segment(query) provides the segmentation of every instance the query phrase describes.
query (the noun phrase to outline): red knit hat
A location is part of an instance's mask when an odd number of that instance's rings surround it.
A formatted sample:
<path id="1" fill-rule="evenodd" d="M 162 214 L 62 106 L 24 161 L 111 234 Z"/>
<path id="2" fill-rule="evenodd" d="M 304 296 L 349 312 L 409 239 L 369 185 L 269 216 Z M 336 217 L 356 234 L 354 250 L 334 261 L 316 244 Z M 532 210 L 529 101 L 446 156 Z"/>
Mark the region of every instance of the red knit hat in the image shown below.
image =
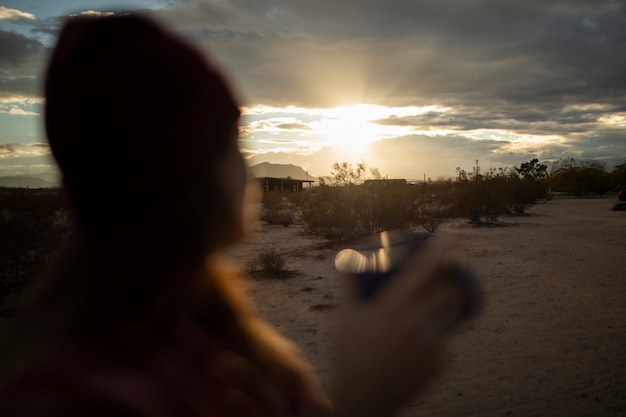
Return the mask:
<path id="1" fill-rule="evenodd" d="M 144 202 L 164 197 L 163 190 L 178 186 L 203 171 L 218 149 L 235 138 L 234 132 L 239 118 L 239 110 L 224 80 L 191 45 L 142 16 L 122 15 L 102 17 L 77 17 L 69 19 L 62 30 L 48 69 L 46 85 L 46 130 L 52 152 L 63 174 L 65 185 L 77 205 L 79 221 L 89 228 L 98 227 L 105 217 L 143 209 Z"/>

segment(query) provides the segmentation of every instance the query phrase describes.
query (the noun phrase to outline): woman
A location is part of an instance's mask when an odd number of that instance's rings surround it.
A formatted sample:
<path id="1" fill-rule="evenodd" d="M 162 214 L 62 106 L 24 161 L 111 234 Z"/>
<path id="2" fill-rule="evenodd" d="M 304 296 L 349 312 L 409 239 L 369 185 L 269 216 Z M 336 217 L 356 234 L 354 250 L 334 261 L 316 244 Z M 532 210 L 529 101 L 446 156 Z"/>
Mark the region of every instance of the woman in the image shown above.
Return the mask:
<path id="1" fill-rule="evenodd" d="M 262 320 L 239 288 L 236 274 L 214 255 L 242 237 L 246 171 L 236 140 L 239 110 L 224 80 L 191 45 L 142 16 L 125 15 L 108 17 L 76 17 L 67 21 L 50 62 L 46 85 L 46 129 L 51 149 L 63 175 L 63 184 L 73 208 L 77 225 L 74 242 L 58 261 L 51 265 L 33 290 L 1 355 L 0 416 L 59 416 L 310 416 L 332 414 L 339 416 L 387 416 L 409 399 L 436 371 L 442 344 L 450 328 L 450 317 L 460 309 L 460 289 L 435 279 L 451 247 L 436 241 L 412 259 L 400 276 L 373 302 L 358 307 L 347 321 L 345 339 L 338 351 L 336 386 L 331 403 L 317 386 L 312 369 L 293 345 Z"/>

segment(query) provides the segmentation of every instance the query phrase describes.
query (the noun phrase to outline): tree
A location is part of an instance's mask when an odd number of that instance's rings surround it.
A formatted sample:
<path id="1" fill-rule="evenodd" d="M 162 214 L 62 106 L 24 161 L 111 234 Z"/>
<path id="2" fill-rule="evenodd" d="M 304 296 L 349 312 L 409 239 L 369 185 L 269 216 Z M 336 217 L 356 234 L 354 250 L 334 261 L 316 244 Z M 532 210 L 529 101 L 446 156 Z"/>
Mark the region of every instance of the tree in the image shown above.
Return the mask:
<path id="1" fill-rule="evenodd" d="M 332 165 L 332 169 L 330 177 L 330 185 L 335 186 L 341 186 L 358 185 L 363 183 L 365 179 L 365 175 L 367 171 L 367 164 L 363 161 L 356 164 L 356 169 L 351 163 L 345 162 L 336 162 Z M 370 168 L 370 172 L 373 177 L 378 178 L 381 176 L 378 168 Z"/>
<path id="2" fill-rule="evenodd" d="M 493 168 L 482 174 L 481 168 L 478 165 L 469 172 L 457 167 L 457 176 L 454 186 L 453 194 L 454 204 L 459 215 L 467 218 L 472 222 L 478 223 L 486 220 L 492 222 L 497 220 L 501 214 L 508 212 L 509 199 L 507 197 L 506 177 L 511 175 L 509 170 L 497 170 Z"/>
<path id="3" fill-rule="evenodd" d="M 547 173 L 547 166 L 538 163 L 538 159 L 533 159 L 522 164 L 518 167 L 491 168 L 485 172 L 477 165 L 469 172 L 457 167 L 457 177 L 454 184 L 453 197 L 455 206 L 459 215 L 468 218 L 471 222 L 496 221 L 500 215 L 508 213 L 522 214 L 539 200 L 548 198 L 548 186 L 545 180 Z"/>
<path id="4" fill-rule="evenodd" d="M 330 183 L 334 186 L 346 186 L 356 184 L 357 176 L 352 165 L 347 162 L 335 162 L 332 167 Z"/>
<path id="5" fill-rule="evenodd" d="M 381 175 L 378 168 L 374 167 L 372 167 L 369 169 L 371 177 L 374 179 L 381 179 L 382 176 Z"/>
<path id="6" fill-rule="evenodd" d="M 514 170 L 518 177 L 511 175 L 510 180 L 511 184 L 510 191 L 511 193 L 510 200 L 512 211 L 518 214 L 524 214 L 526 210 L 540 200 L 545 200 L 549 198 L 549 188 L 546 179 L 548 175 L 546 164 L 539 164 L 539 160 L 535 158 L 527 162 L 521 164 L 520 167 L 515 166 Z"/>
<path id="7" fill-rule="evenodd" d="M 602 163 L 595 161 L 577 161 L 572 158 L 558 161 L 554 163 L 549 180 L 550 185 L 555 189 L 561 191 L 574 194 L 581 198 L 585 194 L 597 194 L 601 196 L 605 194 L 609 188 L 610 179 L 605 167 Z"/>
<path id="8" fill-rule="evenodd" d="M 527 162 L 521 164 L 519 168 L 514 166 L 514 168 L 517 173 L 521 178 L 537 180 L 546 178 L 548 174 L 547 171 L 547 165 L 539 164 L 538 158 L 534 158 Z"/>
<path id="9" fill-rule="evenodd" d="M 616 165 L 611 171 L 610 174 L 610 184 L 613 188 L 618 185 L 621 184 L 622 179 L 626 178 L 626 160 L 624 163 Z"/>

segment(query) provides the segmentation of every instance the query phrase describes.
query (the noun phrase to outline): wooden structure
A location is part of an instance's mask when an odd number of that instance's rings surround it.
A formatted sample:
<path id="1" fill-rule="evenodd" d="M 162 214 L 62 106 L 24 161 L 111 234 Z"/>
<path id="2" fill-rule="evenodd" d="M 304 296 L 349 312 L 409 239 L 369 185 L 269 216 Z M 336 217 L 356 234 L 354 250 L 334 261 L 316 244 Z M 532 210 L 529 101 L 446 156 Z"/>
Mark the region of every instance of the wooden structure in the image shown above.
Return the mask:
<path id="1" fill-rule="evenodd" d="M 377 186 L 383 185 L 387 186 L 396 185 L 407 185 L 408 183 L 406 179 L 372 179 L 368 180 L 365 180 L 363 184 L 366 186 L 379 185 Z"/>
<path id="2" fill-rule="evenodd" d="M 286 192 L 301 192 L 304 188 L 304 184 L 307 184 L 307 189 L 315 181 L 311 180 L 304 180 L 289 178 L 260 177 L 256 179 L 258 179 L 262 189 L 265 192 L 271 192 L 275 191 Z"/>

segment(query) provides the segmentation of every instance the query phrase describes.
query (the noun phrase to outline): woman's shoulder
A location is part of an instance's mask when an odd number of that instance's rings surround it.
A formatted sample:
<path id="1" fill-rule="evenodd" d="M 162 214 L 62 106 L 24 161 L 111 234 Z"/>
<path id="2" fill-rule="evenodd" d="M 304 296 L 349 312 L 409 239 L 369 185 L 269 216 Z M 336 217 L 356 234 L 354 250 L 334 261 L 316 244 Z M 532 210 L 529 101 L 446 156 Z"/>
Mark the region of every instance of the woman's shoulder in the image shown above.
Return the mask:
<path id="1" fill-rule="evenodd" d="M 76 359 L 71 361 L 58 358 L 36 365 L 5 382 L 0 389 L 0 415 L 4 417 L 75 417 L 82 416 L 107 417 L 111 416 L 130 417 L 155 417 L 192 416 L 164 387 L 162 383 L 143 370 L 111 366 L 107 363 L 98 364 Z"/>

